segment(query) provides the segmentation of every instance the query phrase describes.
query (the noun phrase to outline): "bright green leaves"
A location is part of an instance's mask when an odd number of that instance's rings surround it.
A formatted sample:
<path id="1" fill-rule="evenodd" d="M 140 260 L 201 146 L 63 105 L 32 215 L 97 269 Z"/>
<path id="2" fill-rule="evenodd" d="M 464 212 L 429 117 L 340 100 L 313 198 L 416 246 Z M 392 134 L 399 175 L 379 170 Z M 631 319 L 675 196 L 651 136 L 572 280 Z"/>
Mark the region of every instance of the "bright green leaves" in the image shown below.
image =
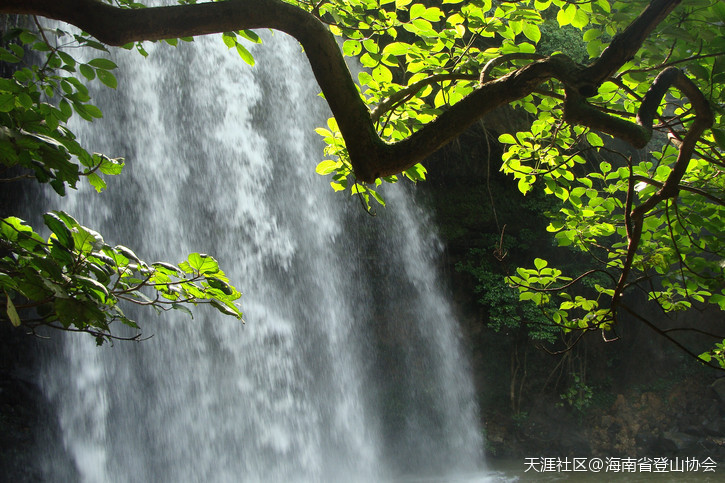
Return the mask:
<path id="1" fill-rule="evenodd" d="M 377 180 L 374 186 L 364 185 L 356 181 L 343 139 L 336 121 L 332 117 L 328 121 L 328 129 L 317 128 L 316 132 L 323 137 L 326 144 L 324 152 L 334 158 L 321 161 L 316 168 L 317 175 L 332 175 L 331 186 L 335 191 L 341 191 L 349 189 L 351 195 L 358 196 L 367 210 L 371 212 L 371 198 L 384 207 L 385 201 L 374 188 L 380 186 L 382 180 Z M 411 173 L 408 177 L 424 176 L 425 169 L 417 166 L 410 169 Z"/>
<path id="2" fill-rule="evenodd" d="M 409 17 L 412 21 L 418 18 L 422 18 L 431 22 L 438 22 L 444 15 L 443 11 L 436 7 L 427 7 L 421 4 L 417 3 L 411 6 L 409 10 Z"/>
<path id="3" fill-rule="evenodd" d="M 65 221 L 58 214 L 50 212 L 42 216 L 47 227 L 50 228 L 52 235 L 62 247 L 72 251 L 75 247 L 75 243 L 73 235 L 70 228 L 67 226 Z"/>
<path id="4" fill-rule="evenodd" d="M 22 323 L 20 318 L 14 305 L 9 295 L 5 291 L 6 299 L 6 313 L 8 318 L 14 327 L 19 327 Z"/>
<path id="5" fill-rule="evenodd" d="M 571 25 L 581 30 L 589 24 L 589 17 L 584 8 L 580 8 L 575 4 L 569 4 L 559 10 L 556 17 L 559 26 Z"/>
<path id="6" fill-rule="evenodd" d="M 691 0 L 661 22 L 636 55 L 587 97 L 588 107 L 602 115 L 593 125 L 634 123 L 651 84 L 664 67 L 675 66 L 684 70 L 714 108 L 714 126 L 698 140 L 689 166 L 677 166 L 681 144 L 693 122 L 693 106 L 681 92 L 671 88 L 655 116 L 654 138 L 647 153 L 619 152 L 621 146 L 607 136 L 583 126 L 569 124 L 561 102 L 573 100 L 559 80 L 543 81 L 532 94 L 509 104 L 531 123 L 519 132 L 502 133 L 498 139 L 504 146 L 502 170 L 513 177 L 521 193 L 545 194 L 560 203 L 550 214 L 548 229 L 559 245 L 579 253 L 594 265 L 578 284 L 541 259 L 534 260 L 534 268 L 521 268 L 513 278 L 521 300 L 538 307 L 549 321 L 568 330 L 608 329 L 615 323 L 622 297 L 638 287 L 667 312 L 708 305 L 723 306 L 722 283 L 725 278 L 725 241 L 722 234 L 725 149 L 725 94 L 725 38 L 721 34 L 725 11 L 720 3 Z M 370 0 L 332 1 L 311 6 L 324 21 L 333 23 L 332 32 L 343 37 L 343 54 L 358 57 L 366 70 L 358 75 L 360 91 L 382 140 L 391 143 L 404 140 L 477 89 L 482 66 L 494 66 L 483 81 L 490 82 L 545 55 L 561 52 L 580 65 L 599 57 L 615 35 L 625 29 L 640 14 L 646 2 L 535 0 L 508 2 L 446 0 L 435 4 L 404 0 L 377 2 Z M 318 174 L 331 176 L 334 190 L 348 189 L 368 201 L 370 188 L 356 183 L 341 136 L 330 123 L 330 129 L 318 130 L 328 144 L 326 160 L 317 165 Z M 677 176 L 676 196 L 663 199 L 660 191 Z M 425 172 L 405 172 L 414 180 Z"/>
<path id="7" fill-rule="evenodd" d="M 611 315 L 607 309 L 600 308 L 599 299 L 604 292 L 605 296 L 607 290 L 595 283 L 595 298 L 590 298 L 584 295 L 574 295 L 569 288 L 576 281 L 569 277 L 563 275 L 561 270 L 549 266 L 546 260 L 535 258 L 534 263 L 534 269 L 518 268 L 516 275 L 508 277 L 508 283 L 519 290 L 519 300 L 523 302 L 531 302 L 535 304 L 548 322 L 561 328 L 566 332 L 573 330 L 590 330 L 609 329 L 611 325 Z"/>
<path id="8" fill-rule="evenodd" d="M 538 43 L 541 38 L 541 33 L 539 28 L 535 23 L 524 22 L 522 25 L 522 31 L 525 36 L 535 44 Z"/>
<path id="9" fill-rule="evenodd" d="M 0 260 L 0 291 L 6 295 L 3 312 L 14 325 L 24 324 L 30 328 L 47 325 L 70 330 L 88 332 L 95 336 L 99 344 L 114 337 L 111 331 L 111 323 L 117 321 L 138 329 L 136 323 L 126 317 L 119 304 L 123 301 L 150 306 L 157 310 L 180 309 L 187 311 L 182 305 L 206 303 L 225 314 L 241 318 L 241 312 L 234 302 L 242 295 L 231 285 L 216 261 L 208 255 L 193 253 L 177 266 L 161 262 L 149 264 L 141 260 L 128 248 L 121 246 L 112 247 L 106 243 L 100 234 L 80 224 L 64 212 L 58 211 L 44 214 L 43 221 L 52 234 L 46 241 L 20 219 L 12 217 L 0 221 L 0 241 L 9 253 Z M 31 309 L 40 314 L 40 319 L 31 315 Z"/>
<path id="10" fill-rule="evenodd" d="M 250 30 L 242 30 L 238 31 L 223 32 L 222 39 L 225 45 L 229 48 L 235 48 L 235 49 L 242 60 L 250 66 L 255 66 L 255 61 L 253 56 L 249 51 L 238 39 L 241 38 L 250 42 L 258 44 L 262 43 L 261 39 L 257 34 Z"/>
<path id="11" fill-rule="evenodd" d="M 550 322 L 537 305 L 529 301 L 520 302 L 519 297 L 519 292 L 516 288 L 511 286 L 507 276 L 501 273 L 499 265 L 491 263 L 490 258 L 491 250 L 500 249 L 501 239 L 495 241 L 491 240 L 495 245 L 488 246 L 486 250 L 478 248 L 470 250 L 465 260 L 455 265 L 458 271 L 467 273 L 473 277 L 475 281 L 474 290 L 478 297 L 477 301 L 486 311 L 489 316 L 482 320 L 487 326 L 497 332 L 510 329 L 525 330 L 529 338 L 533 340 L 553 343 L 557 340 L 560 330 Z M 514 246 L 520 240 L 516 236 Z"/>
<path id="12" fill-rule="evenodd" d="M 328 119 L 328 129 L 321 128 L 317 128 L 316 132 L 322 136 L 326 145 L 323 153 L 337 159 L 331 160 L 324 160 L 317 165 L 316 172 L 321 175 L 333 175 L 331 183 L 332 188 L 336 191 L 341 191 L 353 186 L 355 183 L 353 179 L 353 173 L 342 135 L 334 118 Z"/>
<path id="13" fill-rule="evenodd" d="M 189 255 L 187 262 L 182 262 L 179 266 L 184 272 L 196 275 L 200 275 L 219 272 L 219 267 L 217 262 L 210 256 L 196 253 L 193 253 Z"/>
<path id="14" fill-rule="evenodd" d="M 711 351 L 700 354 L 699 358 L 706 363 L 715 362 L 722 368 L 725 369 L 725 339 L 721 342 L 716 343 L 714 347 Z"/>
<path id="15" fill-rule="evenodd" d="M 346 56 L 357 56 L 366 70 L 359 75 L 360 92 L 364 100 L 375 113 L 375 120 L 379 135 L 387 142 L 403 140 L 436 118 L 441 112 L 470 94 L 476 86 L 482 64 L 504 53 L 534 52 L 534 46 L 542 37 L 539 26 L 543 19 L 537 10 L 525 5 L 502 5 L 495 8 L 490 0 L 467 2 L 459 8 L 445 5 L 429 6 L 413 1 L 379 2 L 363 0 L 321 2 L 318 15 L 326 21 L 333 19 L 332 32 L 343 37 L 342 50 Z M 323 137 L 332 143 L 325 152 L 330 155 L 342 156 L 339 161 L 327 162 L 318 166 L 318 173 L 327 174 L 338 173 L 333 179 L 333 189 L 344 189 L 341 181 L 351 175 L 341 138 L 322 133 Z M 501 49 L 482 47 L 479 39 L 497 36 L 507 40 Z M 424 171 L 416 167 L 403 174 L 413 180 L 423 179 Z M 351 190 L 356 186 L 353 181 L 343 185 Z M 352 191 L 362 192 L 359 187 Z M 446 2 L 453 5 L 460 2 Z"/>

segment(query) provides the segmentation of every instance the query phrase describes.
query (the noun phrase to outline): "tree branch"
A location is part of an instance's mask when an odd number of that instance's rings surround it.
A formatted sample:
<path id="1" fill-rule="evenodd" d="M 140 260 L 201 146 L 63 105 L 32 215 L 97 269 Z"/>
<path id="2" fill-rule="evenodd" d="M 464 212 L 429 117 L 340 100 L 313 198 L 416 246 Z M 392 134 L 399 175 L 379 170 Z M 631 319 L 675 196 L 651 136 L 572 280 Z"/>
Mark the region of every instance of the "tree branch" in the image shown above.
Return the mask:
<path id="1" fill-rule="evenodd" d="M 676 87 L 687 96 L 695 110 L 695 119 L 680 145 L 677 159 L 671 172 L 658 191 L 636 208 L 632 208 L 633 186 L 635 180 L 630 166 L 629 188 L 625 213 L 628 237 L 627 255 L 612 299 L 612 311 L 616 313 L 639 243 L 646 214 L 664 200 L 677 196 L 681 188 L 680 183 L 689 163 L 696 144 L 702 133 L 712 125 L 713 115 L 708 102 L 692 81 L 679 69 L 671 67 L 661 73 L 647 92 L 641 104 L 637 119 L 642 128 L 651 132 L 653 119 L 658 105 L 670 87 Z"/>
<path id="2" fill-rule="evenodd" d="M 68 22 L 84 30 L 108 45 L 123 45 L 130 42 L 202 35 L 243 29 L 270 28 L 289 34 L 302 44 L 315 76 L 334 115 L 346 144 L 356 178 L 364 182 L 371 182 L 378 178 L 396 174 L 409 168 L 458 136 L 485 114 L 500 106 L 527 96 L 545 81 L 555 77 L 567 87 L 568 119 L 617 136 L 636 145 L 641 144 L 647 133 L 636 125 L 607 115 L 583 102 L 584 98 L 595 95 L 599 85 L 636 54 L 645 38 L 682 0 L 653 0 L 630 26 L 617 36 L 597 60 L 588 67 L 581 67 L 561 54 L 533 62 L 502 77 L 484 83 L 471 94 L 405 140 L 388 145 L 379 138 L 367 107 L 359 95 L 336 41 L 325 24 L 308 12 L 279 0 L 240 0 L 137 9 L 122 9 L 94 0 L 0 0 L 0 13 L 33 14 Z"/>
<path id="3" fill-rule="evenodd" d="M 625 63 L 634 57 L 644 41 L 659 24 L 680 4 L 682 0 L 652 0 L 649 4 L 637 18 L 622 32 L 616 35 L 597 60 L 582 72 L 583 78 L 588 79 L 594 85 L 598 86 L 611 76 Z"/>

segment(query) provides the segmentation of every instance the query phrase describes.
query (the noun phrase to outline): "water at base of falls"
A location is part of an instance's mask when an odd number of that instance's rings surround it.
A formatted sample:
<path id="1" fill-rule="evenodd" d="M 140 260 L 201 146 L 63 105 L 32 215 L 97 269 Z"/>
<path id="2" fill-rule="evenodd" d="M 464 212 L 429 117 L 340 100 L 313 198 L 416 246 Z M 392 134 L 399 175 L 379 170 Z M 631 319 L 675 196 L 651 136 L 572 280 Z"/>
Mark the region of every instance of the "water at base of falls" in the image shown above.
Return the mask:
<path id="1" fill-rule="evenodd" d="M 364 214 L 356 201 L 332 192 L 326 180 L 314 174 L 314 165 L 322 159 L 322 145 L 314 130 L 328 115 L 298 45 L 277 33 L 254 51 L 258 65 L 250 69 L 216 38 L 201 38 L 177 48 L 149 46 L 150 58 L 115 51 L 113 59 L 119 64 L 119 91 L 98 91 L 93 99 L 104 111 L 104 120 L 73 127 L 90 149 L 127 159 L 126 169 L 101 196 L 86 188 L 62 201 L 49 197 L 47 209 L 64 209 L 85 225 L 100 231 L 109 243 L 130 246 L 144 259 L 177 262 L 194 250 L 213 254 L 243 295 L 246 325 L 198 307 L 193 316 L 131 312 L 151 340 L 96 347 L 91 337 L 65 336 L 44 362 L 41 383 L 56 410 L 65 450 L 74 464 L 64 470 L 52 451 L 42 457 L 47 481 L 124 482 L 284 482 L 456 481 L 458 474 L 481 476 L 483 442 L 474 390 L 453 312 L 434 270 L 439 246 L 425 215 L 401 186 L 386 190 L 388 205 L 375 219 Z"/>

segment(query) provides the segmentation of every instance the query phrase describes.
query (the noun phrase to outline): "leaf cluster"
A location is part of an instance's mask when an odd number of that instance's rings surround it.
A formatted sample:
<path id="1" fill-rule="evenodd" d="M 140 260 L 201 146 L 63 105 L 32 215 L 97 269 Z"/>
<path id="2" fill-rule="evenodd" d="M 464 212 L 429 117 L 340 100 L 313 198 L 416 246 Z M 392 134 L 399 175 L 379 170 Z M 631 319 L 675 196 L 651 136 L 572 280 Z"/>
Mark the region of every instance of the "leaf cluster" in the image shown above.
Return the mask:
<path id="1" fill-rule="evenodd" d="M 615 123 L 638 123 L 652 85 L 664 70 L 677 66 L 706 98 L 713 112 L 713 125 L 696 140 L 689 163 L 681 161 L 683 144 L 696 121 L 695 104 L 680 89 L 669 89 L 654 114 L 653 141 L 647 151 L 639 152 L 624 148 L 604 132 L 567 122 L 564 102 L 572 95 L 559 80 L 548 80 L 530 95 L 511 104 L 532 119 L 529 130 L 503 135 L 498 140 L 506 146 L 501 169 L 515 178 L 522 193 L 530 192 L 536 183 L 543 183 L 546 194 L 561 201 L 561 209 L 552 211 L 549 229 L 560 246 L 573 248 L 590 257 L 593 268 L 573 277 L 538 257 L 533 268 L 520 268 L 509 281 L 519 288 L 519 299 L 540 304 L 549 321 L 569 330 L 612 330 L 616 325 L 623 294 L 642 290 L 666 312 L 705 308 L 708 304 L 725 310 L 725 276 L 722 222 L 724 213 L 725 130 L 722 122 L 725 109 L 725 37 L 721 36 L 725 13 L 722 2 L 711 0 L 683 0 L 682 5 L 657 26 L 640 50 L 586 100 L 593 110 Z M 308 10 L 330 24 L 331 31 L 343 39 L 343 54 L 358 58 L 364 69 L 358 75 L 358 86 L 381 138 L 391 144 L 406 139 L 474 91 L 481 83 L 490 82 L 540 57 L 561 52 L 580 62 L 597 61 L 614 38 L 637 18 L 648 2 L 607 0 L 572 2 L 557 0 L 507 2 L 446 0 L 432 4 L 405 0 L 330 1 L 305 4 Z M 317 173 L 331 176 L 334 190 L 372 191 L 379 185 L 365 187 L 356 182 L 342 137 L 331 121 L 326 129 L 318 129 L 327 144 L 328 159 L 318 165 Z M 586 296 L 571 291 L 572 286 L 587 283 Z M 676 182 L 677 196 L 659 193 Z M 425 169 L 416 167 L 409 177 L 418 181 Z M 707 357 L 725 366 L 725 361 L 712 351 Z"/>
<path id="2" fill-rule="evenodd" d="M 64 195 L 67 187 L 74 188 L 82 176 L 97 190 L 102 191 L 107 184 L 101 175 L 115 175 L 120 173 L 124 165 L 123 159 L 88 152 L 77 140 L 66 124 L 74 113 L 89 122 L 102 117 L 100 109 L 91 103 L 87 82 L 96 79 L 114 89 L 118 83 L 112 71 L 117 67 L 113 61 L 99 56 L 86 62 L 77 61 L 67 50 L 83 46 L 106 52 L 105 46 L 79 34 L 70 34 L 61 30 L 33 32 L 25 29 L 14 29 L 4 37 L 8 47 L 0 47 L 0 61 L 17 65 L 11 76 L 0 80 L 0 177 L 5 172 L 5 182 L 21 178 L 32 178 L 41 183 L 49 183 L 58 194 Z M 35 62 L 22 66 L 29 50 L 45 57 L 42 63 Z"/>
<path id="3" fill-rule="evenodd" d="M 212 256 L 194 253 L 177 265 L 161 262 L 147 263 L 138 258 L 129 247 L 108 245 L 99 233 L 80 224 L 64 211 L 45 213 L 43 221 L 51 236 L 44 238 L 23 220 L 13 216 L 0 220 L 0 318 L 35 332 L 40 327 L 91 333 L 99 345 L 106 341 L 125 338 L 112 333 L 112 322 L 119 322 L 138 331 L 140 327 L 123 313 L 122 306 L 125 302 L 150 307 L 159 312 L 175 309 L 190 313 L 188 305 L 208 304 L 224 314 L 240 319 L 243 315 L 235 302 L 240 296 Z M 98 81 L 108 88 L 116 88 L 119 82 L 113 72 L 118 67 L 108 56 L 108 49 L 85 33 L 73 33 L 60 29 L 45 29 L 35 18 L 35 29 L 15 28 L 7 33 L 0 48 L 0 61 L 14 66 L 11 76 L 0 78 L 0 169 L 1 183 L 29 178 L 50 185 L 61 197 L 83 177 L 100 193 L 107 187 L 104 176 L 121 174 L 125 160 L 87 151 L 67 125 L 73 114 L 90 123 L 104 114 L 92 103 L 88 83 Z M 143 8 L 142 4 L 121 0 L 115 3 L 124 8 Z M 148 55 L 141 43 L 124 46 L 137 49 L 144 56 Z M 258 39 L 254 33 L 241 31 L 239 35 L 252 40 Z M 140 332 L 128 339 L 139 340 Z M 175 46 L 177 39 L 166 41 Z"/>
<path id="4" fill-rule="evenodd" d="M 124 301 L 153 308 L 158 312 L 176 308 L 191 314 L 185 305 L 209 304 L 224 313 L 241 319 L 242 315 L 235 302 L 241 295 L 232 285 L 213 257 L 204 254 L 193 253 L 177 266 L 162 262 L 147 263 L 138 258 L 131 249 L 118 245 L 114 247 L 107 244 L 100 234 L 80 224 L 64 211 L 54 211 L 43 215 L 45 226 L 52 233 L 46 240 L 18 217 L 10 217 L 0 220 L 0 246 L 4 255 L 0 260 L 0 289 L 6 297 L 0 303 L 3 318 L 7 318 L 15 326 L 23 325 L 32 329 L 43 326 L 90 333 L 95 336 L 99 345 L 116 337 L 111 332 L 111 323 L 118 321 L 137 330 L 138 325 L 124 314 L 119 302 Z"/>

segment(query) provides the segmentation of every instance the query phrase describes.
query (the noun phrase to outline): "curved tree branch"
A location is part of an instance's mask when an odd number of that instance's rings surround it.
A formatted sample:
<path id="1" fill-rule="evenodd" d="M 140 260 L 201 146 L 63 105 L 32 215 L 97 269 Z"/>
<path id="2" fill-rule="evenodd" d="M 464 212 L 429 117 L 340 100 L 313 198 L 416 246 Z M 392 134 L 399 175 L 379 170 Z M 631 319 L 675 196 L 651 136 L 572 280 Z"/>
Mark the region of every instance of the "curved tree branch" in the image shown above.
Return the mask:
<path id="1" fill-rule="evenodd" d="M 643 99 L 637 119 L 640 126 L 651 133 L 653 120 L 657 107 L 670 87 L 675 87 L 688 97 L 695 110 L 695 119 L 680 145 L 677 159 L 668 177 L 657 192 L 636 208 L 632 208 L 633 184 L 635 180 L 630 168 L 629 190 L 625 215 L 628 237 L 628 250 L 612 300 L 612 311 L 615 312 L 620 300 L 640 241 L 645 215 L 656 206 L 663 201 L 677 196 L 681 188 L 680 183 L 689 163 L 697 141 L 706 129 L 712 125 L 713 115 L 707 100 L 691 80 L 679 69 L 670 67 L 659 75 Z"/>
<path id="2" fill-rule="evenodd" d="M 682 0 L 652 0 L 649 4 L 635 20 L 625 30 L 614 37 L 608 46 L 596 60 L 582 72 L 583 79 L 588 79 L 594 86 L 598 86 L 611 76 L 625 63 L 633 58 L 644 41 L 659 24 L 680 4 Z"/>
<path id="3" fill-rule="evenodd" d="M 288 34 L 300 42 L 310 63 L 316 79 L 321 88 L 345 139 L 352 163 L 359 179 L 370 181 L 365 160 L 377 158 L 385 145 L 376 133 L 367 108 L 359 95 L 337 43 L 327 26 L 310 13 L 280 0 L 239 0 L 137 9 L 122 9 L 103 3 L 99 0 L 0 0 L 0 13 L 32 14 L 63 21 L 75 25 L 107 45 L 120 46 L 130 42 L 194 36 L 244 29 L 269 28 Z"/>
<path id="4" fill-rule="evenodd" d="M 407 139 L 394 144 L 386 144 L 377 135 L 369 111 L 360 97 L 336 41 L 325 24 L 308 12 L 279 0 L 241 0 L 137 9 L 122 9 L 94 0 L 0 0 L 0 13 L 33 14 L 68 22 L 84 30 L 108 45 L 123 45 L 131 42 L 201 35 L 243 29 L 270 28 L 289 34 L 302 44 L 316 78 L 344 137 L 356 177 L 361 181 L 371 182 L 380 177 L 396 174 L 412 166 L 455 138 L 483 115 L 500 106 L 529 95 L 542 83 L 552 78 L 560 80 L 571 94 L 569 119 L 618 136 L 631 142 L 643 139 L 642 129 L 587 107 L 577 98 L 595 95 L 597 87 L 615 72 L 638 51 L 643 41 L 660 22 L 679 4 L 681 0 L 653 0 L 630 26 L 614 38 L 610 45 L 594 63 L 587 67 L 577 66 L 563 56 L 555 56 L 534 62 L 503 77 L 486 82 L 471 94 Z"/>

